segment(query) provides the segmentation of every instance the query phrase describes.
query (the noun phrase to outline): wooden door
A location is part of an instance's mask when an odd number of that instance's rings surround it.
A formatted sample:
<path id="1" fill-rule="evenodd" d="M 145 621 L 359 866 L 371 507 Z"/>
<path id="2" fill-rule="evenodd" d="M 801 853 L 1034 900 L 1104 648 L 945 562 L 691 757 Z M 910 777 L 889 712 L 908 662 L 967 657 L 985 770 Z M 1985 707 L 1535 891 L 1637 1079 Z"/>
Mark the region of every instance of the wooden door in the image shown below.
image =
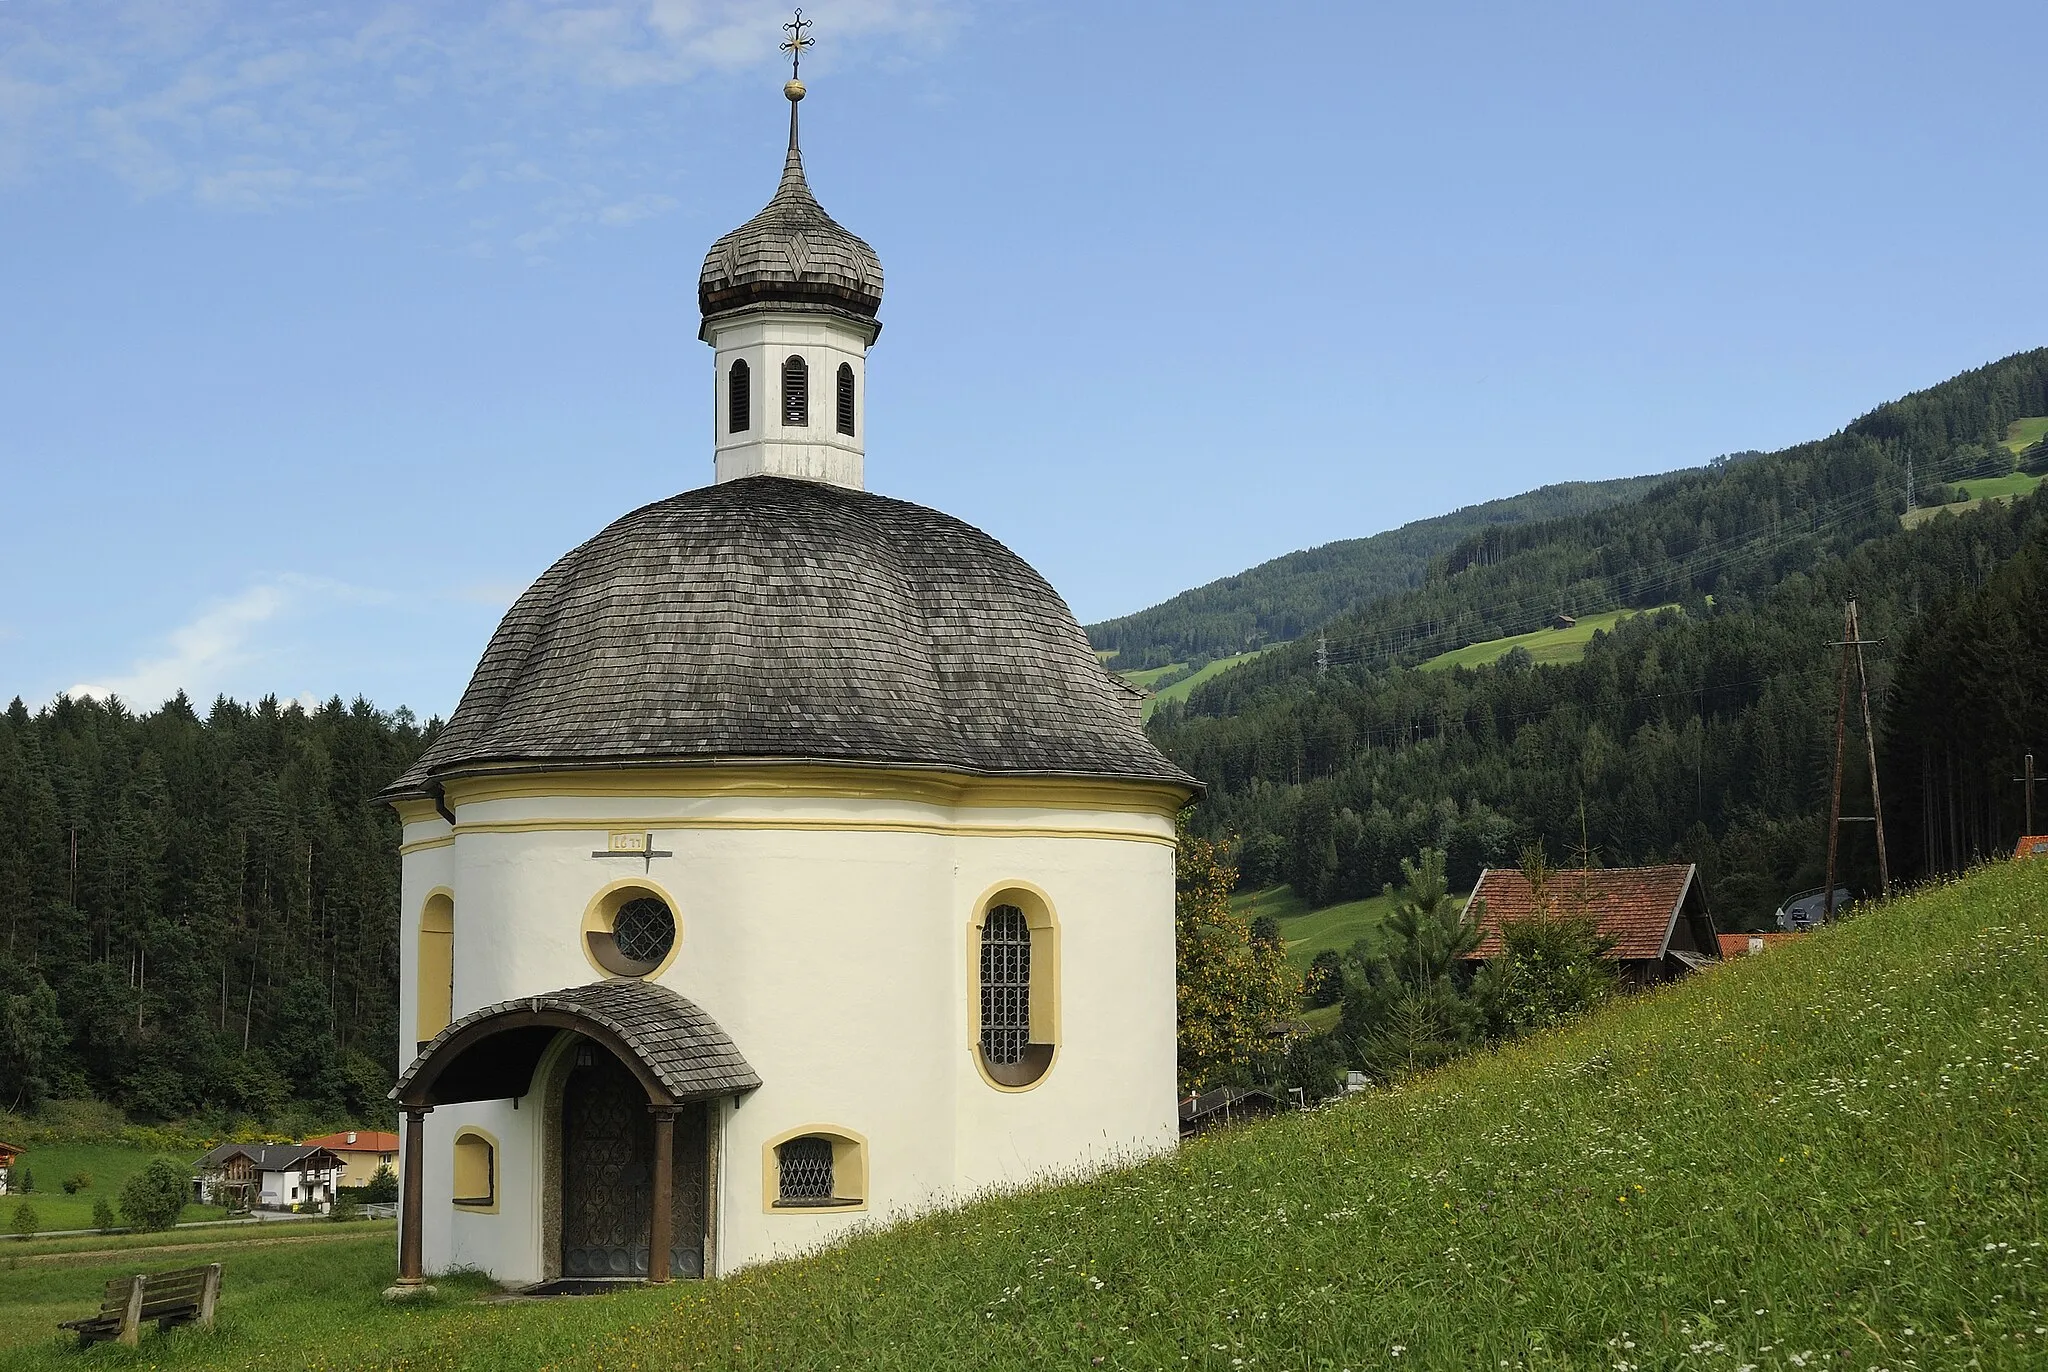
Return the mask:
<path id="1" fill-rule="evenodd" d="M 566 1278 L 629 1278 L 647 1276 L 652 1164 L 653 1124 L 645 1091 L 630 1070 L 609 1054 L 598 1049 L 591 1064 L 573 1069 L 563 1100 L 561 1275 Z M 674 1127 L 671 1276 L 694 1277 L 703 1275 L 707 1193 L 708 1111 L 702 1102 L 680 1109 Z"/>

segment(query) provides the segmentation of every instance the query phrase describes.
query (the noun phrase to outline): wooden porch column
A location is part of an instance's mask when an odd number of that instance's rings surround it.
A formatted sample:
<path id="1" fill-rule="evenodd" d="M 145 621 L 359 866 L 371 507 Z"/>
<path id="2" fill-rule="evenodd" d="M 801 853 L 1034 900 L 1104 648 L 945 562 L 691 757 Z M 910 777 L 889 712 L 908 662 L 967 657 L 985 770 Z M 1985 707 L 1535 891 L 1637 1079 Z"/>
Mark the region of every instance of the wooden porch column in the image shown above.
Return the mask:
<path id="1" fill-rule="evenodd" d="M 423 1237 L 422 1233 L 424 1144 L 424 1121 L 432 1106 L 406 1104 L 403 1108 L 405 1131 L 402 1171 L 401 1239 L 398 1282 L 401 1287 L 423 1285 Z"/>
<path id="2" fill-rule="evenodd" d="M 675 1107 L 655 1105 L 649 1107 L 653 1118 L 653 1177 L 651 1190 L 650 1241 L 648 1280 L 652 1283 L 667 1283 L 670 1277 L 673 1213 L 673 1143 Z"/>

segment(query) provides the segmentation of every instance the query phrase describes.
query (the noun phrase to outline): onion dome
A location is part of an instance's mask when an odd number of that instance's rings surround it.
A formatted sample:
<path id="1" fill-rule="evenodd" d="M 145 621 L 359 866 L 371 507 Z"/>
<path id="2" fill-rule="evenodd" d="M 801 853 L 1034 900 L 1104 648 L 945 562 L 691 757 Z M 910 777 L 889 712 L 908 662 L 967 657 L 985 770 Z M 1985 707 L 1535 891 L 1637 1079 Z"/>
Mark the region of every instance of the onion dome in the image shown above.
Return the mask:
<path id="1" fill-rule="evenodd" d="M 784 89 L 791 102 L 790 139 L 781 181 L 766 207 L 747 222 L 716 241 L 707 255 L 699 278 L 699 305 L 706 322 L 715 317 L 753 306 L 820 308 L 872 322 L 877 314 L 884 284 L 881 263 L 871 246 L 835 222 L 817 202 L 805 180 L 798 139 L 797 103 L 804 95 L 803 85 L 794 79 Z"/>
<path id="2" fill-rule="evenodd" d="M 986 776 L 1045 776 L 1143 780 L 1201 789 L 1149 741 L 1123 689 L 1105 672 L 1064 601 L 1028 564 L 982 530 L 919 505 L 819 482 L 762 476 L 695 489 L 631 512 L 558 561 L 523 594 L 500 623 L 449 723 L 387 795 L 430 795 L 439 782 L 480 771 L 732 762 L 819 762 L 924 768 Z"/>

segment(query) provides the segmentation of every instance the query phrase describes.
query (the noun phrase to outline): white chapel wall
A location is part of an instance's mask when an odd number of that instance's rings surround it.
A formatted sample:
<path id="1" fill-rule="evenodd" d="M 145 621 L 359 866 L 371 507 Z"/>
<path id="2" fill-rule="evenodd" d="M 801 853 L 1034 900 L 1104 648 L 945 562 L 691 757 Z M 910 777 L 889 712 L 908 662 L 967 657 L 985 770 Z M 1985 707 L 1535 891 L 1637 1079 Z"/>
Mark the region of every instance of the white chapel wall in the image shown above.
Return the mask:
<path id="1" fill-rule="evenodd" d="M 667 895 L 678 919 L 679 951 L 659 980 L 699 1005 L 730 1034 L 765 1084 L 723 1115 L 718 1196 L 718 1270 L 817 1245 L 860 1223 L 912 1212 L 988 1186 L 1014 1184 L 1051 1171 L 1085 1170 L 1172 1145 L 1175 1134 L 1171 822 L 1156 812 L 952 807 L 897 799 L 573 797 L 500 799 L 459 805 L 462 829 L 451 845 L 409 852 L 403 882 L 410 929 L 427 892 L 441 884 L 456 891 L 455 1013 L 599 979 L 581 944 L 582 916 L 596 891 L 630 876 Z M 533 1279 L 541 1272 L 537 1101 L 505 1102 L 441 1107 L 428 1117 L 425 1236 L 429 1268 L 474 1264 L 506 1279 Z M 973 967 L 967 935 L 978 897 L 1004 882 L 1028 882 L 1052 901 L 1060 926 L 1060 1052 L 1047 1076 L 1026 1092 L 997 1091 L 977 1071 L 969 1038 Z M 848 1130 L 868 1140 L 869 1193 L 861 1213 L 765 1211 L 762 1202 L 763 1143 L 810 1124 Z M 499 1214 L 453 1214 L 448 1151 L 461 1124 L 479 1123 L 502 1141 Z M 671 858 L 594 858 L 611 829 L 649 831 Z M 402 1032 L 410 1033 L 409 991 L 401 989 Z"/>

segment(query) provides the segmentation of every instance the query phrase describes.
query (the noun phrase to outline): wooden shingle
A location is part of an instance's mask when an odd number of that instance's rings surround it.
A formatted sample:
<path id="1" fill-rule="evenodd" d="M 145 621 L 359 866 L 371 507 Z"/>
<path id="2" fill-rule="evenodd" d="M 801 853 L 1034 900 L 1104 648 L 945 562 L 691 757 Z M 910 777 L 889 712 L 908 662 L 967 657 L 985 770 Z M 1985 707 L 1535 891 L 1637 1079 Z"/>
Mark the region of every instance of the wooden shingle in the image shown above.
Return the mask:
<path id="1" fill-rule="evenodd" d="M 1155 748 L 1060 597 L 1033 569 L 995 539 L 961 521 L 914 504 L 822 483 L 761 476 L 698 488 L 631 512 L 559 560 L 520 597 L 498 627 L 446 728 L 386 796 L 426 795 L 434 783 L 474 770 L 512 765 L 588 766 L 752 760 L 884 764 L 970 773 L 1148 780 L 1200 788 Z"/>

